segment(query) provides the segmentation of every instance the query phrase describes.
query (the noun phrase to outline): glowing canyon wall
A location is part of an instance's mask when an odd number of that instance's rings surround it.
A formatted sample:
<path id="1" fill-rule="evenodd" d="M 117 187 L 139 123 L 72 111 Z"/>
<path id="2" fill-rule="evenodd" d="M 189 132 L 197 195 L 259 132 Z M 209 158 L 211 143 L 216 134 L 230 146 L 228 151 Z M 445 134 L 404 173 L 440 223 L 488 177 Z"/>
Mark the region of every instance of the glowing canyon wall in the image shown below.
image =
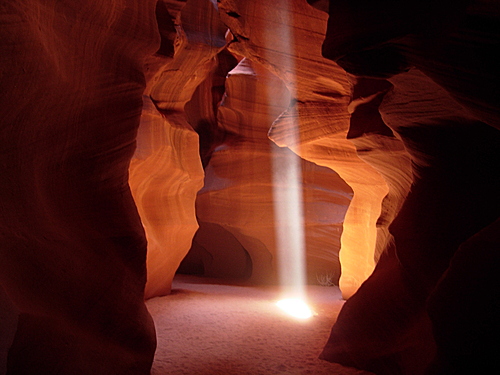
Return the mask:
<path id="1" fill-rule="evenodd" d="M 344 305 L 321 357 L 327 360 L 370 370 L 378 374 L 448 374 L 487 373 L 496 368 L 492 328 L 499 313 L 498 294 L 494 287 L 498 282 L 499 247 L 498 238 L 500 206 L 498 164 L 500 148 L 499 91 L 498 57 L 494 52 L 500 36 L 496 24 L 500 15 L 500 3 L 490 1 L 415 1 L 397 2 L 388 0 L 379 2 L 355 1 L 331 1 L 323 54 L 356 76 L 377 78 L 379 87 L 392 87 L 378 104 L 381 118 L 403 142 L 412 162 L 413 182 L 406 200 L 389 227 L 394 240 L 382 255 L 374 272 L 353 297 Z"/>
<path id="2" fill-rule="evenodd" d="M 332 274 L 347 299 L 321 358 L 381 374 L 419 374 L 472 373 L 492 362 L 493 324 L 498 314 L 497 271 L 500 227 L 499 132 L 498 26 L 499 8 L 496 1 L 385 1 L 227 0 L 115 0 L 107 2 L 92 0 L 4 1 L 0 9 L 0 374 L 148 374 L 155 349 L 154 328 L 143 299 L 169 293 L 176 270 L 227 278 L 244 278 L 253 283 L 276 282 L 277 258 L 273 201 L 281 199 L 272 171 L 273 161 L 292 156 L 301 166 L 308 282 L 316 282 L 316 275 Z"/>

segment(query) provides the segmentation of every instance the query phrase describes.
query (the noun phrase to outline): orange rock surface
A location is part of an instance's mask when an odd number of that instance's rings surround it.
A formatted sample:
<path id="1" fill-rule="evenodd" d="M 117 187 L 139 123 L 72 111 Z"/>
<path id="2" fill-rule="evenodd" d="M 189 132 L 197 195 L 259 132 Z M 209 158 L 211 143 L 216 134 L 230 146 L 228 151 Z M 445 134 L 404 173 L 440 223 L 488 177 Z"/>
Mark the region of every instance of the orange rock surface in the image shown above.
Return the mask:
<path id="1" fill-rule="evenodd" d="M 383 200 L 390 190 L 381 172 L 358 154 L 355 143 L 347 139 L 350 123 L 349 105 L 353 92 L 353 86 L 344 70 L 334 63 L 321 56 L 321 47 L 324 36 L 327 18 L 325 13 L 311 7 L 304 0 L 272 2 L 260 1 L 246 2 L 220 1 L 221 18 L 226 22 L 235 38 L 228 48 L 236 53 L 258 61 L 282 79 L 294 98 L 286 110 L 274 123 L 269 136 L 277 145 L 289 148 L 306 160 L 328 167 L 337 172 L 353 191 L 353 198 L 344 219 L 340 256 L 342 271 L 340 284 L 344 297 L 350 297 L 373 270 L 376 257 L 375 248 L 380 253 L 388 238 L 386 223 L 377 230 L 377 221 L 381 213 Z M 356 141 L 362 149 L 368 141 L 370 149 L 385 148 L 392 150 L 384 156 L 385 164 L 395 162 L 408 170 L 409 160 L 405 155 L 401 142 L 393 137 L 363 138 Z M 411 179 L 406 176 L 403 168 L 404 188 L 391 195 L 392 202 L 385 205 L 385 210 L 390 210 L 392 216 L 407 192 Z M 295 122 L 298 126 L 298 136 L 294 138 Z"/>
<path id="2" fill-rule="evenodd" d="M 155 52 L 159 44 L 158 30 L 154 15 L 155 1 L 118 0 L 107 2 L 91 1 L 28 1 L 6 0 L 0 7 L 0 328 L 0 373 L 17 374 L 148 374 L 152 362 L 156 341 L 153 323 L 144 304 L 146 245 L 143 229 L 128 184 L 128 167 L 133 154 L 145 86 L 143 68 L 145 57 Z"/>
<path id="3" fill-rule="evenodd" d="M 162 48 L 147 60 L 148 83 L 145 93 L 145 104 L 139 129 L 137 149 L 131 163 L 129 182 L 146 232 L 148 242 L 146 298 L 169 294 L 173 276 L 190 247 L 192 238 L 198 227 L 195 216 L 194 203 L 197 191 L 203 186 L 203 171 L 199 154 L 198 136 L 188 121 L 184 108 L 198 86 L 208 75 L 215 63 L 215 54 L 225 46 L 225 28 L 218 18 L 218 13 L 211 2 L 191 0 L 187 3 L 176 1 L 162 1 L 157 4 L 157 15 L 162 33 Z M 174 24 L 178 31 L 174 40 L 168 31 Z"/>
<path id="4" fill-rule="evenodd" d="M 276 203 L 286 186 L 273 176 L 273 166 L 288 159 L 300 166 L 308 281 L 315 282 L 315 275 L 334 273 L 346 301 L 321 358 L 381 374 L 481 373 L 496 355 L 490 346 L 498 313 L 498 285 L 499 145 L 498 19 L 500 10 L 495 0 L 434 1 L 300 0 L 116 0 L 101 2 L 94 0 L 4 0 L 0 12 L 0 374 L 148 374 L 155 352 L 155 332 L 143 299 L 168 294 L 177 268 L 228 278 L 245 277 L 255 283 L 277 281 Z"/>
<path id="5" fill-rule="evenodd" d="M 392 87 L 379 104 L 381 118 L 403 142 L 411 157 L 414 180 L 406 200 L 389 228 L 395 240 L 381 256 L 374 272 L 351 299 L 345 303 L 321 358 L 382 374 L 389 373 L 441 374 L 448 373 L 488 373 L 499 366 L 493 362 L 495 354 L 488 342 L 493 339 L 492 327 L 498 314 L 498 294 L 493 288 L 500 280 L 492 264 L 498 264 L 498 236 L 494 234 L 500 212 L 498 167 L 500 138 L 499 127 L 499 75 L 496 67 L 500 61 L 492 46 L 499 37 L 498 18 L 500 9 L 497 3 L 486 1 L 417 1 L 369 3 L 364 1 L 338 1 L 330 3 L 328 28 L 323 48 L 324 55 L 335 60 L 349 72 L 361 77 L 377 77 L 382 87 L 384 77 Z"/>
<path id="6" fill-rule="evenodd" d="M 276 201 L 283 200 L 283 188 L 273 176 L 273 171 L 277 164 L 289 162 L 292 157 L 300 162 L 305 228 L 305 257 L 307 273 L 311 282 L 317 283 L 316 278 L 330 274 L 333 281 L 338 281 L 339 271 L 338 254 L 343 219 L 352 194 L 350 189 L 334 171 L 301 159 L 286 148 L 280 148 L 268 139 L 268 132 L 273 121 L 288 107 L 291 98 L 287 89 L 280 79 L 258 64 L 244 59 L 227 75 L 225 96 L 219 107 L 217 119 L 221 130 L 232 135 L 230 139 L 215 149 L 206 168 L 205 187 L 199 192 L 196 204 L 197 217 L 200 223 L 200 231 L 194 240 L 195 247 L 187 262 L 202 262 L 206 275 L 224 277 L 249 277 L 252 282 L 277 282 L 279 251 L 276 236 L 277 229 L 275 207 Z M 234 243 L 239 243 L 240 253 L 236 250 Z M 221 229 L 215 232 L 214 225 Z"/>

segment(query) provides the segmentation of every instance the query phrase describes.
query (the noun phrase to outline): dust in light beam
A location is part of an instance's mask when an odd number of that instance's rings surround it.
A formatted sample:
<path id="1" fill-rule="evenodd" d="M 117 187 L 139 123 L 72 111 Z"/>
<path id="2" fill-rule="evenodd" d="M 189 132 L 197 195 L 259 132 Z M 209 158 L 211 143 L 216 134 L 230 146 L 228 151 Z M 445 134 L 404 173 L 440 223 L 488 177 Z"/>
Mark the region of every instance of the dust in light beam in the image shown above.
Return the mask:
<path id="1" fill-rule="evenodd" d="M 279 278 L 283 293 L 283 299 L 276 304 L 289 314 L 295 317 L 305 319 L 313 315 L 306 303 L 305 280 L 305 249 L 302 189 L 301 159 L 288 148 L 277 148 L 272 157 L 273 171 L 273 189 L 277 252 L 277 263 Z M 277 19 L 282 20 L 273 34 L 278 34 L 285 49 L 280 55 L 280 64 L 285 82 L 292 98 L 296 97 L 295 81 L 294 46 L 293 32 L 289 25 L 293 25 L 292 14 L 292 10 L 288 9 L 289 1 L 278 1 L 275 11 L 282 14 Z M 293 115 L 288 117 L 287 137 L 291 145 L 299 143 L 299 132 L 297 119 Z M 268 98 L 271 102 L 274 98 Z"/>

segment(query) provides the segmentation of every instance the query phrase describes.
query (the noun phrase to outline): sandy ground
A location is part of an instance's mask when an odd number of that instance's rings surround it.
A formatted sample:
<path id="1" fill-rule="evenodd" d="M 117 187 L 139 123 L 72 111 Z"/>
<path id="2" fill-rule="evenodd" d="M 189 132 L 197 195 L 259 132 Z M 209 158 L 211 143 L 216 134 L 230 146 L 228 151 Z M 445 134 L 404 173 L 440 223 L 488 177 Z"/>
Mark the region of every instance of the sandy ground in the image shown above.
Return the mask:
<path id="1" fill-rule="evenodd" d="M 274 304 L 280 297 L 279 287 L 263 287 L 228 285 L 217 284 L 217 281 L 201 278 L 178 276 L 174 281 L 172 294 L 168 296 L 149 300 L 147 306 L 155 322 L 157 332 L 158 346 L 152 371 L 152 375 L 174 374 L 261 375 L 274 374 L 330 374 L 361 375 L 370 373 L 319 360 L 318 356 L 328 338 L 330 330 L 343 303 L 337 287 L 307 286 L 309 302 L 316 315 L 308 320 L 298 320 L 287 315 Z"/>

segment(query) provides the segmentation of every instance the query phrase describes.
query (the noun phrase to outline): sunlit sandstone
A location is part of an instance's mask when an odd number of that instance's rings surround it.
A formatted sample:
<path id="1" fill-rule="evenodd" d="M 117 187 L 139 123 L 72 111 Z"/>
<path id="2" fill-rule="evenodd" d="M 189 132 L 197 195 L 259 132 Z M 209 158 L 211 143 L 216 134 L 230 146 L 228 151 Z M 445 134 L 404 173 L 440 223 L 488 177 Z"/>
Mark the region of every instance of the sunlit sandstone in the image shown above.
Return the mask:
<path id="1" fill-rule="evenodd" d="M 286 148 L 280 148 L 268 139 L 268 132 L 273 122 L 290 104 L 290 95 L 282 81 L 258 63 L 242 60 L 237 67 L 230 72 L 226 81 L 226 94 L 218 110 L 219 127 L 231 137 L 215 149 L 205 170 L 205 186 L 199 193 L 196 203 L 197 215 L 201 228 L 194 240 L 193 249 L 186 261 L 203 263 L 206 275 L 212 276 L 239 277 L 245 276 L 255 283 L 277 282 L 278 258 L 274 201 L 284 201 L 282 192 L 288 182 L 273 180 L 273 158 L 285 161 L 295 157 L 301 169 L 302 178 L 299 182 L 302 194 L 305 226 L 305 260 L 310 282 L 317 282 L 316 277 L 330 273 L 337 280 L 339 273 L 338 254 L 343 219 L 352 194 L 350 189 L 340 177 L 332 170 L 301 159 Z M 210 224 L 211 229 L 216 225 L 220 230 L 210 236 L 204 227 Z M 241 245 L 241 250 L 237 251 L 234 245 L 228 246 L 233 236 Z M 245 251 L 251 259 L 246 260 Z"/>
<path id="2" fill-rule="evenodd" d="M 203 171 L 198 151 L 199 147 L 198 136 L 188 121 L 184 108 L 198 86 L 209 74 L 215 63 L 215 54 L 225 46 L 225 26 L 220 22 L 215 8 L 210 2 L 192 0 L 187 3 L 180 1 L 160 1 L 157 6 L 157 15 L 162 37 L 162 48 L 147 60 L 148 80 L 145 92 L 144 107 L 138 134 L 137 149 L 131 163 L 129 181 L 146 233 L 148 244 L 146 298 L 169 294 L 173 277 L 180 263 L 190 248 L 193 236 L 198 227 L 196 219 L 194 203 L 197 191 L 203 186 Z M 178 32 L 173 35 L 169 33 L 175 24 Z"/>
<path id="3" fill-rule="evenodd" d="M 308 1 L 324 11 L 310 7 L 307 1 L 211 0 L 6 1 L 0 7 L 0 369 L 0 373 L 148 374 L 155 349 L 155 331 L 142 299 L 168 293 L 174 272 L 191 245 L 211 244 L 218 257 L 211 271 L 219 274 L 235 264 L 238 272 L 250 265 L 254 282 L 274 273 L 271 204 L 259 201 L 260 193 L 270 198 L 270 166 L 262 161 L 264 146 L 295 154 L 305 168 L 305 224 L 322 221 L 325 205 L 313 202 L 336 200 L 345 208 L 352 188 L 353 197 L 343 223 L 340 255 L 342 266 L 341 288 L 346 301 L 321 358 L 378 373 L 487 373 L 497 354 L 491 344 L 498 315 L 499 181 L 499 151 L 498 3 L 486 0 L 332 1 L 327 12 L 326 1 Z M 336 257 L 338 234 L 330 224 L 342 220 L 336 216 L 318 236 L 310 230 L 310 268 L 313 272 Z M 263 115 L 264 95 L 256 95 L 270 83 L 282 99 L 272 111 Z M 339 174 L 348 187 L 319 194 L 332 170 Z M 289 135 L 295 124 L 299 124 L 299 142 Z M 214 241 L 214 235 L 224 234 L 224 245 Z M 196 207 L 201 221 L 196 236 Z M 270 224 L 261 232 L 256 223 Z M 232 70 L 244 56 L 247 61 Z"/>
<path id="4" fill-rule="evenodd" d="M 377 242 L 386 243 L 387 232 L 377 230 L 377 221 L 382 211 L 382 201 L 389 191 L 388 185 L 379 171 L 359 157 L 354 143 L 347 139 L 350 114 L 348 108 L 353 88 L 344 70 L 321 56 L 321 48 L 326 26 L 326 14 L 309 6 L 305 1 L 279 1 L 271 3 L 264 1 L 244 2 L 220 1 L 221 16 L 235 37 L 229 50 L 260 62 L 279 77 L 294 95 L 291 104 L 280 118 L 274 123 L 269 136 L 278 146 L 286 146 L 305 159 L 335 170 L 353 190 L 354 194 L 344 221 L 340 255 L 342 270 L 340 285 L 345 297 L 350 297 L 371 273 L 375 264 Z M 299 144 L 289 144 L 288 131 L 292 131 L 295 121 L 299 126 Z M 395 147 L 402 151 L 402 146 Z M 238 17 L 230 16 L 238 13 Z M 402 200 L 404 194 L 397 199 Z"/>

